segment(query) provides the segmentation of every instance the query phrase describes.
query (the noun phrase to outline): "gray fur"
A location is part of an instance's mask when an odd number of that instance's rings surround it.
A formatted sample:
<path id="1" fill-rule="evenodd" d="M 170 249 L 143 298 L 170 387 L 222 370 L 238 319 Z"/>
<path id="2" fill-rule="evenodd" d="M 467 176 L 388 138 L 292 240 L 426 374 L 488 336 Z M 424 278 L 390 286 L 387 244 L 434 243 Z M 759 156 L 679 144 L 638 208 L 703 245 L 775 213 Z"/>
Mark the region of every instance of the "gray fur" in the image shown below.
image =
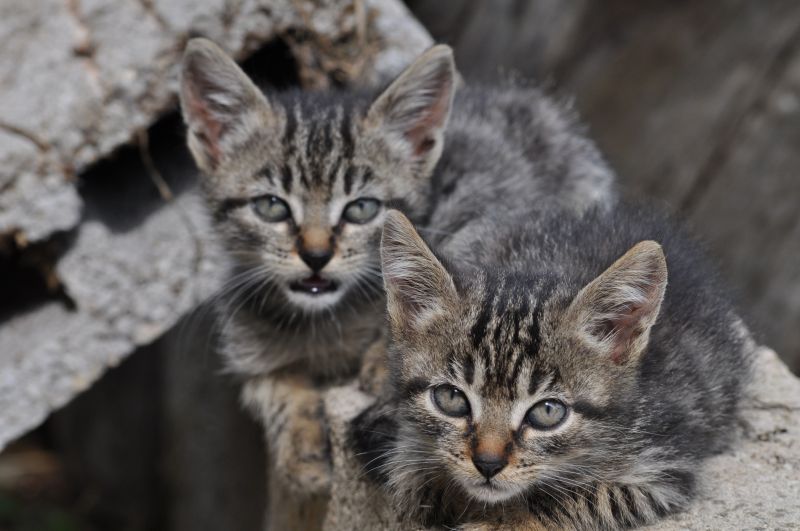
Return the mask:
<path id="1" fill-rule="evenodd" d="M 320 376 L 352 373 L 365 346 L 380 332 L 383 300 L 378 260 L 378 242 L 386 206 L 398 207 L 416 221 L 433 241 L 456 241 L 479 225 L 487 212 L 526 209 L 534 211 L 553 202 L 575 210 L 613 203 L 613 176 L 592 143 L 582 136 L 573 116 L 534 88 L 511 83 L 500 86 L 459 89 L 447 121 L 456 78 L 450 50 L 445 46 L 434 47 L 378 96 L 357 92 L 310 93 L 295 91 L 259 95 L 238 67 L 209 41 L 194 39 L 187 49 L 181 94 L 192 150 L 204 174 L 203 186 L 221 238 L 231 260 L 231 281 L 222 296 L 223 348 L 231 370 L 244 376 L 262 375 L 296 362 L 307 363 Z M 335 240 L 335 256 L 321 273 L 341 283 L 337 295 L 296 300 L 285 285 L 311 272 L 297 256 L 297 239 L 309 226 L 322 228 Z M 292 223 L 265 224 L 252 213 L 251 200 L 269 193 L 284 198 L 298 218 Z M 384 207 L 373 222 L 358 226 L 342 223 L 339 218 L 345 203 L 359 197 L 378 198 Z M 222 125 L 216 143 L 208 132 L 208 115 L 217 116 Z M 418 146 L 427 133 L 432 145 Z"/>
<path id="2" fill-rule="evenodd" d="M 364 457 L 366 469 L 394 495 L 403 513 L 429 524 L 457 525 L 521 512 L 548 529 L 616 529 L 646 523 L 685 507 L 694 495 L 697 472 L 702 460 L 729 447 L 737 416 L 737 407 L 749 370 L 752 345 L 715 275 L 696 246 L 656 210 L 619 205 L 612 210 L 592 209 L 580 216 L 559 210 L 492 216 L 455 250 L 444 244 L 437 259 L 402 215 L 394 214 L 386 222 L 382 253 L 391 327 L 390 366 L 394 392 L 354 422 L 354 443 Z M 545 399 L 559 400 L 571 410 L 564 423 L 549 431 L 534 428 L 524 420 L 527 409 Z M 471 415 L 457 418 L 446 416 L 433 402 L 432 389 L 444 383 L 461 389 L 470 401 Z M 505 465 L 489 483 L 472 461 L 491 444 Z"/>
<path id="3" fill-rule="evenodd" d="M 424 226 L 431 238 L 456 244 L 479 225 L 487 212 L 525 210 L 533 212 L 555 203 L 575 211 L 613 203 L 612 175 L 592 144 L 577 132 L 573 118 L 535 89 L 511 84 L 494 88 L 467 88 L 454 97 L 457 77 L 450 48 L 442 45 L 429 49 L 380 94 L 353 91 L 314 93 L 295 91 L 261 94 L 236 64 L 208 40 L 192 40 L 187 48 L 182 71 L 181 103 L 188 130 L 189 145 L 203 174 L 203 187 L 217 233 L 229 253 L 230 279 L 218 298 L 217 311 L 221 325 L 221 348 L 229 370 L 244 379 L 242 399 L 264 424 L 273 466 L 282 482 L 297 494 L 324 493 L 329 478 L 320 390 L 329 383 L 356 374 L 365 352 L 382 352 L 384 295 L 377 250 L 387 207 L 399 208 Z M 381 202 L 377 216 L 363 223 L 348 222 L 344 215 L 347 205 L 364 198 Z M 287 204 L 292 216 L 269 222 L 257 207 L 267 199 Z M 296 287 L 323 280 L 327 288 L 316 293 Z M 311 254 L 325 257 L 315 274 Z"/>

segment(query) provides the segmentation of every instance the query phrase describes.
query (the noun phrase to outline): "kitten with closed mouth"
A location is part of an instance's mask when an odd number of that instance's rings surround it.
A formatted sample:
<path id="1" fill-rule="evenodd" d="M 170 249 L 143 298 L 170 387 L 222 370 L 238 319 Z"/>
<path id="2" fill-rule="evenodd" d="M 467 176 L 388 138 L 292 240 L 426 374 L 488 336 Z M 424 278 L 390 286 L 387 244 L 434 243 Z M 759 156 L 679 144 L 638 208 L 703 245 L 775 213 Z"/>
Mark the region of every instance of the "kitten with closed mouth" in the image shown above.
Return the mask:
<path id="1" fill-rule="evenodd" d="M 696 494 L 704 459 L 728 449 L 738 417 L 738 404 L 749 376 L 753 343 L 698 246 L 654 209 L 619 204 L 612 210 L 592 209 L 578 216 L 562 211 L 489 219 L 455 252 L 446 244 L 435 253 L 400 212 L 388 215 L 381 247 L 390 328 L 389 361 L 391 386 L 352 423 L 351 440 L 368 476 L 383 487 L 407 526 L 432 525 L 470 529 L 621 529 L 649 523 L 686 508 Z"/>
<path id="2" fill-rule="evenodd" d="M 326 436 L 322 418 L 321 389 L 358 373 L 366 352 L 379 361 L 384 341 L 384 296 L 378 256 L 381 230 L 388 208 L 398 208 L 422 225 L 433 240 L 459 242 L 483 221 L 482 213 L 495 210 L 537 209 L 554 203 L 572 212 L 614 203 L 613 175 L 591 142 L 583 136 L 570 110 L 557 104 L 532 87 L 506 82 L 494 87 L 456 87 L 456 73 L 451 49 L 441 45 L 430 48 L 383 90 L 261 91 L 222 50 L 206 39 L 190 40 L 183 59 L 180 96 L 190 149 L 202 173 L 201 184 L 217 236 L 230 262 L 228 282 L 220 295 L 218 307 L 222 351 L 228 370 L 243 380 L 243 400 L 264 426 L 271 462 L 285 488 L 298 496 L 325 492 L 329 479 Z"/>

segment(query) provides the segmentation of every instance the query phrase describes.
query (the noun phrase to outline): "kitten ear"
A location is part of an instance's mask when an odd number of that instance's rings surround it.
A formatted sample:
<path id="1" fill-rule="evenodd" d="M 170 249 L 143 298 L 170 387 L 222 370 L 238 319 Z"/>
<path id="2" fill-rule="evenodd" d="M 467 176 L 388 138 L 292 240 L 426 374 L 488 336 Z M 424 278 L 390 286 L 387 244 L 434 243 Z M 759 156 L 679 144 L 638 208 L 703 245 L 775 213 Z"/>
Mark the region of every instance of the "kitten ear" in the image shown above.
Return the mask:
<path id="1" fill-rule="evenodd" d="M 381 241 L 381 254 L 384 283 L 387 293 L 387 303 L 389 318 L 394 329 L 422 329 L 431 318 L 444 311 L 457 300 L 457 293 L 452 278 L 416 231 L 410 221 L 398 211 L 392 210 L 387 213 Z"/>
<path id="2" fill-rule="evenodd" d="M 598 277 L 581 290 L 571 304 L 580 331 L 588 341 L 605 352 L 616 365 L 635 363 L 648 345 L 650 330 L 658 316 L 667 284 L 667 265 L 661 246 L 653 241 L 643 241 L 633 247 Z"/>
<path id="3" fill-rule="evenodd" d="M 426 51 L 395 80 L 374 102 L 368 112 L 366 121 L 369 126 L 377 127 L 403 143 L 410 156 L 421 163 L 426 170 L 432 170 L 441 153 L 444 132 L 450 112 L 455 91 L 456 73 L 452 50 L 448 45 L 437 45 Z"/>
<path id="4" fill-rule="evenodd" d="M 271 115 L 269 104 L 261 92 L 233 60 L 212 41 L 201 38 L 190 39 L 184 53 L 181 70 L 180 93 L 181 110 L 188 128 L 189 146 L 199 167 L 210 172 L 217 168 L 232 147 L 245 140 L 256 131 L 259 123 L 263 126 L 265 118 Z"/>

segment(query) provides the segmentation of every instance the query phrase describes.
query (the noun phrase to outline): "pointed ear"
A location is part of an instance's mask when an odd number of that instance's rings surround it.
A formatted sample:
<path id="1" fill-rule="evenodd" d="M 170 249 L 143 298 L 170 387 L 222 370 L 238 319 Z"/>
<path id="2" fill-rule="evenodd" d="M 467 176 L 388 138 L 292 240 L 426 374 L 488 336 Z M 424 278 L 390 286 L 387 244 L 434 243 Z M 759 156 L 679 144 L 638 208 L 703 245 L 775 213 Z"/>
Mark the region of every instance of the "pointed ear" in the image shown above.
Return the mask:
<path id="1" fill-rule="evenodd" d="M 375 101 L 368 112 L 366 122 L 369 127 L 376 127 L 396 141 L 402 144 L 409 156 L 430 172 L 441 154 L 444 132 L 450 112 L 454 95 L 456 79 L 456 72 L 451 47 L 444 45 L 437 45 L 426 51 L 395 80 Z"/>
<path id="2" fill-rule="evenodd" d="M 387 213 L 381 244 L 381 254 L 384 283 L 387 293 L 387 306 L 392 328 L 399 330 L 422 330 L 432 318 L 450 308 L 457 301 L 457 293 L 452 278 L 416 231 L 409 220 L 400 212 L 392 210 Z"/>
<path id="3" fill-rule="evenodd" d="M 570 307 L 578 326 L 579 332 L 586 341 L 603 351 L 617 365 L 636 363 L 648 344 L 650 331 L 658 316 L 667 283 L 667 265 L 661 246 L 654 241 L 643 241 L 636 245 L 578 293 Z"/>
<path id="4" fill-rule="evenodd" d="M 227 152 L 239 143 L 247 140 L 272 114 L 269 104 L 261 92 L 231 58 L 215 44 L 209 40 L 195 37 L 187 44 L 182 63 L 180 89 L 180 100 L 183 116 L 188 128 L 188 138 L 189 146 L 199 167 L 205 171 L 212 172 L 224 161 Z"/>

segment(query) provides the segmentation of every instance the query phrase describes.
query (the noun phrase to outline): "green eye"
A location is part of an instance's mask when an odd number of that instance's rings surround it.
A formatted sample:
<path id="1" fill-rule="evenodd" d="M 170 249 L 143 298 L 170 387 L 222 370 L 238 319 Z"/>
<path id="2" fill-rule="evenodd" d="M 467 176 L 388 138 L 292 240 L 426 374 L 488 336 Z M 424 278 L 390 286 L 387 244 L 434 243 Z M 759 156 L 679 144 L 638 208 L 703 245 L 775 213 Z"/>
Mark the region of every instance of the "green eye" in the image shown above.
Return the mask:
<path id="1" fill-rule="evenodd" d="M 359 198 L 347 204 L 343 212 L 342 218 L 349 223 L 362 224 L 366 223 L 375 218 L 379 211 L 381 204 L 377 199 L 369 198 Z"/>
<path id="2" fill-rule="evenodd" d="M 437 407 L 446 415 L 453 417 L 464 417 L 469 415 L 471 410 L 469 402 L 464 393 L 456 387 L 447 384 L 443 384 L 436 387 L 432 390 L 432 394 L 433 400 Z"/>
<path id="3" fill-rule="evenodd" d="M 291 215 L 289 207 L 283 200 L 271 195 L 267 195 L 255 199 L 252 204 L 256 214 L 264 220 L 272 223 L 284 221 L 290 218 Z"/>
<path id="4" fill-rule="evenodd" d="M 535 429 L 542 430 L 548 430 L 554 428 L 564 421 L 568 412 L 567 407 L 562 403 L 556 400 L 551 400 L 547 399 L 539 402 L 529 409 L 526 415 L 527 422 Z"/>

